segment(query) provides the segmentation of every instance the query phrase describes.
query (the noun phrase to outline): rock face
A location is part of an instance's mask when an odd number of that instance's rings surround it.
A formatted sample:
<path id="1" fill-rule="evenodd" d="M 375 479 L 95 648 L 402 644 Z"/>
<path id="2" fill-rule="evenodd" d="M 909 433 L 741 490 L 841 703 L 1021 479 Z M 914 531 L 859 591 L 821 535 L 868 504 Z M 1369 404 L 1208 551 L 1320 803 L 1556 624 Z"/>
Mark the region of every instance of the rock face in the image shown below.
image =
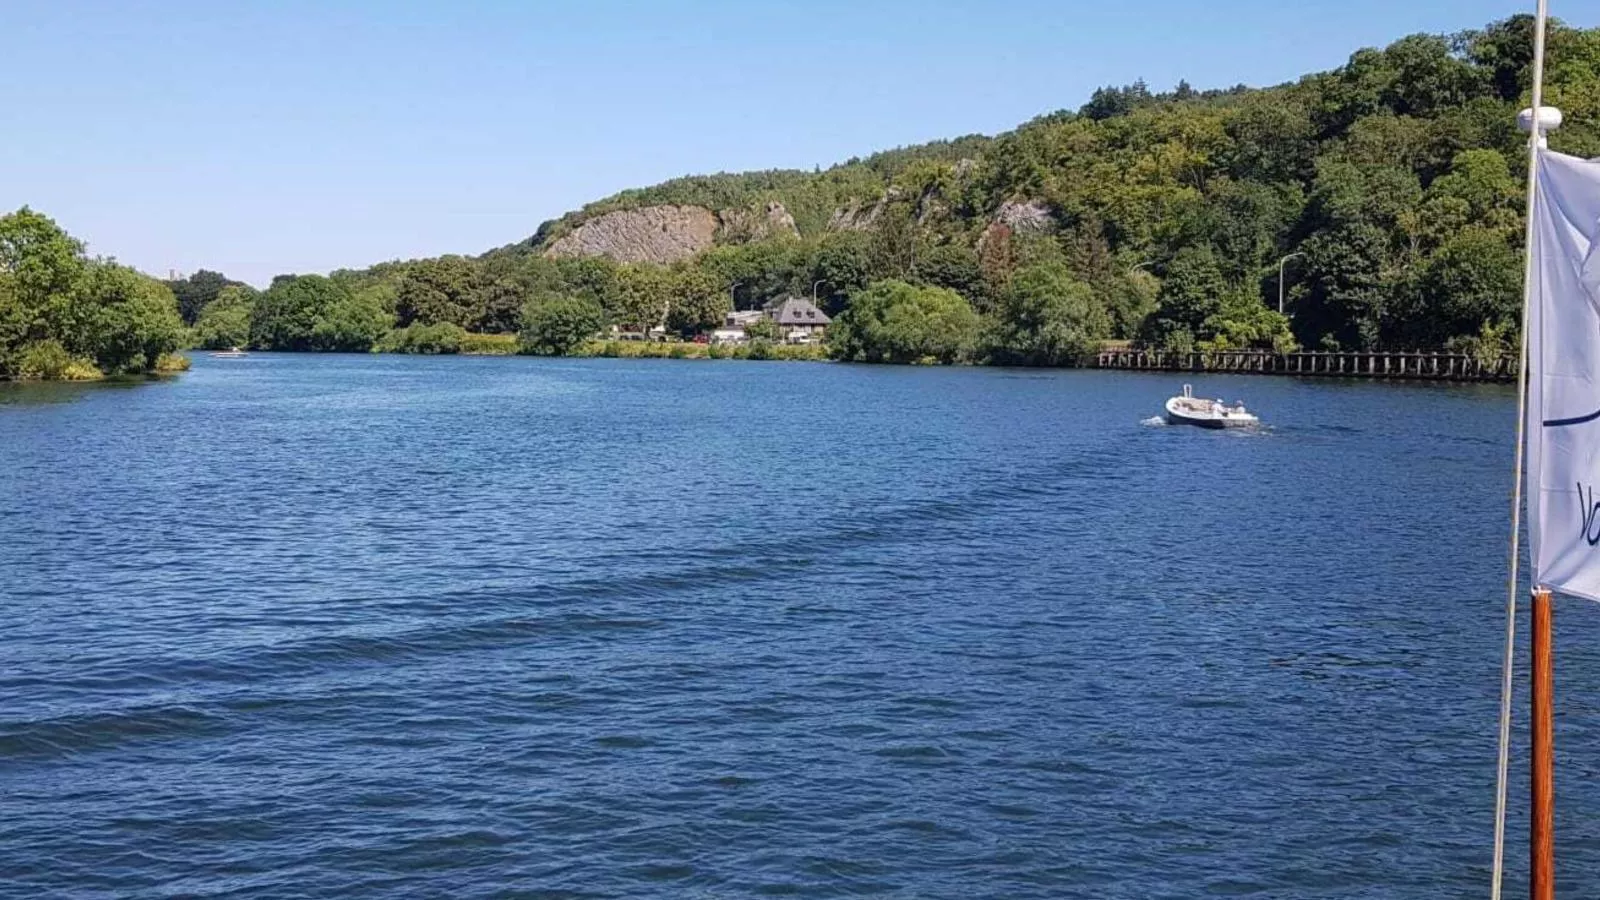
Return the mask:
<path id="1" fill-rule="evenodd" d="M 605 256 L 619 262 L 635 263 L 644 262 L 664 264 L 691 257 L 712 246 L 719 226 L 719 218 L 703 207 L 664 205 L 607 213 L 585 222 L 550 245 L 544 252 L 546 257 L 572 257 Z"/>
<path id="2" fill-rule="evenodd" d="M 733 243 L 756 241 L 781 235 L 798 236 L 799 232 L 793 217 L 781 202 L 769 201 L 760 208 L 744 210 L 736 209 L 724 210 L 720 213 L 721 227 L 718 237 L 724 242 Z"/>
<path id="3" fill-rule="evenodd" d="M 619 262 L 667 264 L 692 257 L 718 243 L 736 243 L 761 240 L 780 235 L 799 236 L 795 220 L 781 202 L 772 201 L 756 208 L 727 210 L 716 213 L 702 207 L 683 205 L 660 205 L 607 213 L 586 221 L 548 246 L 543 255 L 554 258 L 603 256 Z"/>
<path id="4" fill-rule="evenodd" d="M 884 201 L 880 199 L 877 203 L 869 204 L 854 202 L 847 206 L 836 209 L 830 217 L 827 227 L 829 231 L 856 231 L 869 229 L 878 219 L 884 208 Z"/>
<path id="5" fill-rule="evenodd" d="M 905 194 L 898 188 L 891 187 L 875 201 L 869 203 L 858 199 L 853 201 L 847 206 L 836 209 L 831 216 L 827 226 L 829 231 L 857 231 L 871 229 L 882 215 L 887 205 L 902 198 Z"/>
<path id="6" fill-rule="evenodd" d="M 999 247 L 1008 246 L 1013 235 L 1041 234 L 1054 231 L 1055 222 L 1047 205 L 1040 201 L 1026 201 L 1012 200 L 1002 204 L 995 217 L 980 235 L 976 246 L 981 256 Z"/>
<path id="7" fill-rule="evenodd" d="M 996 213 L 995 222 L 1007 225 L 1014 233 L 1031 234 L 1043 233 L 1053 230 L 1054 223 L 1049 207 L 1041 201 L 1026 201 L 1013 200 L 1005 202 Z"/>

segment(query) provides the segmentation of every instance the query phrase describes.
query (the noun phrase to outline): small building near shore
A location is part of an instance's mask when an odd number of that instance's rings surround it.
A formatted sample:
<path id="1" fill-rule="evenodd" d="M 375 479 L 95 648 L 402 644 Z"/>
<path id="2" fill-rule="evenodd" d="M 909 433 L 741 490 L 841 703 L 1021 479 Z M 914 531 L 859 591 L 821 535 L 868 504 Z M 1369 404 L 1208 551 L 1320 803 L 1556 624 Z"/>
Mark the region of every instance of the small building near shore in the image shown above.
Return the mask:
<path id="1" fill-rule="evenodd" d="M 806 343 L 822 339 L 831 320 L 811 300 L 796 296 L 789 296 L 776 301 L 768 307 L 767 312 L 777 325 L 783 340 L 790 343 Z"/>
<path id="2" fill-rule="evenodd" d="M 757 310 L 748 310 L 746 311 L 730 311 L 725 316 L 723 324 L 711 332 L 709 338 L 712 343 L 742 343 L 748 340 L 747 326 L 768 316 L 765 311 Z"/>

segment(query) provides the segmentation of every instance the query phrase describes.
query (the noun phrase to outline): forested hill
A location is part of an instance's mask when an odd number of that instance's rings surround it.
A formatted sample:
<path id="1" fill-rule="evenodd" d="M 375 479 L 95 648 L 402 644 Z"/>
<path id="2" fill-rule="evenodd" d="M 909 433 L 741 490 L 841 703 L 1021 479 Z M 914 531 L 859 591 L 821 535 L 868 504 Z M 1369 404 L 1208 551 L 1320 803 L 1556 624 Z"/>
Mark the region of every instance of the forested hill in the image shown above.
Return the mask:
<path id="1" fill-rule="evenodd" d="M 851 340 L 870 332 L 851 298 L 870 295 L 928 310 L 964 306 L 958 350 L 931 355 L 1044 365 L 1065 360 L 1098 340 L 1118 337 L 1175 347 L 1268 346 L 1427 348 L 1471 345 L 1490 352 L 1511 339 L 1519 299 L 1523 141 L 1514 120 L 1529 94 L 1533 20 L 1524 15 L 1452 36 L 1416 35 L 1354 53 L 1345 66 L 1266 89 L 1154 91 L 1142 83 L 1101 89 L 1075 111 L 1055 111 L 995 137 L 971 136 L 879 153 L 819 171 L 775 171 L 688 177 L 618 194 L 548 223 L 526 240 L 475 257 L 396 262 L 332 276 L 348 292 L 393 310 L 397 326 L 450 322 L 473 331 L 515 331 L 524 306 L 559 298 L 590 303 L 614 323 L 636 328 L 662 321 L 686 334 L 716 322 L 729 300 L 749 308 L 786 293 L 817 294 Z M 1600 32 L 1552 26 L 1545 96 L 1567 115 L 1551 146 L 1576 155 L 1600 156 Z M 1286 256 L 1286 315 L 1277 315 L 1279 266 Z M 878 282 L 899 282 L 916 290 L 866 290 Z M 845 341 L 842 355 L 876 356 Z"/>

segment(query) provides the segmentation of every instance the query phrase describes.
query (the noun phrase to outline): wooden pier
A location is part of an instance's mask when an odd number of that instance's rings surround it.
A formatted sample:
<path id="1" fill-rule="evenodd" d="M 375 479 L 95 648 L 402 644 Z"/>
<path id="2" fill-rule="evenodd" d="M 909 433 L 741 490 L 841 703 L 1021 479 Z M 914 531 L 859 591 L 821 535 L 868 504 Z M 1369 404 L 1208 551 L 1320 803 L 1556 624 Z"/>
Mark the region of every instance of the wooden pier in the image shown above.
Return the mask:
<path id="1" fill-rule="evenodd" d="M 1268 351 L 1201 351 L 1179 352 L 1126 348 L 1107 348 L 1097 353 L 1092 364 L 1097 368 L 1189 372 L 1294 375 L 1304 376 L 1481 382 L 1513 382 L 1516 377 L 1516 359 L 1510 356 L 1490 361 L 1459 353 L 1385 352 L 1300 352 L 1279 354 Z"/>

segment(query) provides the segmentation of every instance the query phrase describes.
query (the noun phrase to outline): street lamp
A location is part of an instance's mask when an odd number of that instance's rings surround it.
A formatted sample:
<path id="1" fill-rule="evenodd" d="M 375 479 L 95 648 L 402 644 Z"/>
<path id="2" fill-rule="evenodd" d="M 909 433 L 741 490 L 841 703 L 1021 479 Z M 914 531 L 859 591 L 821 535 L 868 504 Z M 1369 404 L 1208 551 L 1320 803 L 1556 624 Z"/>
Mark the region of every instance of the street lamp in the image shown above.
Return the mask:
<path id="1" fill-rule="evenodd" d="M 1296 251 L 1287 255 L 1280 260 L 1279 267 L 1279 296 L 1278 311 L 1280 315 L 1284 314 L 1285 287 L 1285 265 L 1289 259 L 1296 257 L 1304 257 L 1304 252 Z"/>
<path id="2" fill-rule="evenodd" d="M 826 280 L 817 280 L 813 286 L 813 305 L 816 305 L 818 298 L 818 287 Z"/>

